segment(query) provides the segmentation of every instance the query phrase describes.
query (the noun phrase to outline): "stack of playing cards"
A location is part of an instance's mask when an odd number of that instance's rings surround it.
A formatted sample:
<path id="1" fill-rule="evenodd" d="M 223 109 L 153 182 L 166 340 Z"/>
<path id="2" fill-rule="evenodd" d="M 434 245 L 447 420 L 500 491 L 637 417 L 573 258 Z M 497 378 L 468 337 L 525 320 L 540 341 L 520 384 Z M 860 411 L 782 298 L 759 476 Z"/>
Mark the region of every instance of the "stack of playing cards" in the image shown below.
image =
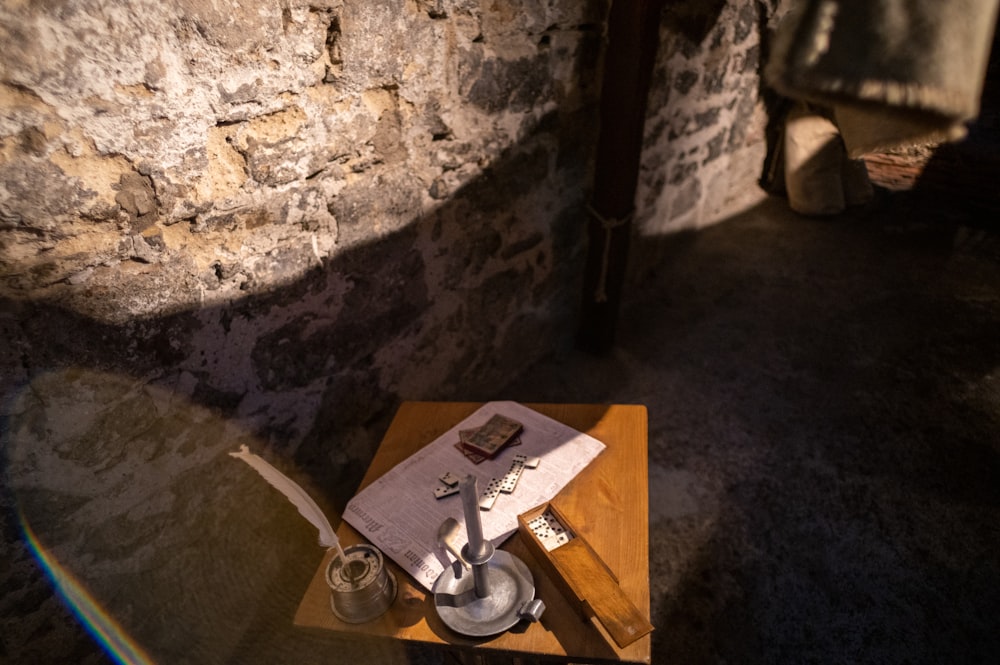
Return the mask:
<path id="1" fill-rule="evenodd" d="M 517 445 L 521 442 L 518 436 L 522 429 L 522 425 L 516 421 L 496 413 L 482 426 L 473 429 L 459 430 L 460 440 L 455 446 L 474 463 L 478 464 L 497 455 L 501 450 L 510 445 Z"/>

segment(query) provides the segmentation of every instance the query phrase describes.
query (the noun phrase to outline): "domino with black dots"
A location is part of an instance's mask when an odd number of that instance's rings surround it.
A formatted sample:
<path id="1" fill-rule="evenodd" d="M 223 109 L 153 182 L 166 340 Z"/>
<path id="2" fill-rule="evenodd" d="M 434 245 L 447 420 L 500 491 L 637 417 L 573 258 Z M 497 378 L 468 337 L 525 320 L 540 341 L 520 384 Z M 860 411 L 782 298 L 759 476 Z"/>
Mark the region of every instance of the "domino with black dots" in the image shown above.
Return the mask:
<path id="1" fill-rule="evenodd" d="M 486 511 L 491 510 L 495 502 L 501 491 L 500 487 L 501 483 L 501 479 L 494 478 L 487 483 L 486 488 L 480 493 L 479 505 L 480 509 Z"/>
<path id="2" fill-rule="evenodd" d="M 529 521 L 528 525 L 531 530 L 538 538 L 547 551 L 551 551 L 567 543 L 573 538 L 573 534 L 562 525 L 558 520 L 550 511 L 546 510 L 543 514 Z"/>
<path id="3" fill-rule="evenodd" d="M 459 493 L 458 483 L 462 478 L 448 470 L 437 479 L 443 484 L 434 488 L 434 495 L 436 499 L 441 499 Z"/>
<path id="4" fill-rule="evenodd" d="M 500 491 L 509 494 L 513 492 L 524 469 L 525 468 L 523 463 L 515 459 L 506 475 L 500 480 Z"/>
<path id="5" fill-rule="evenodd" d="M 534 469 L 538 467 L 541 461 L 540 457 L 528 456 L 523 454 L 519 454 L 514 456 L 513 460 L 516 462 L 521 462 L 525 468 Z"/>
<path id="6" fill-rule="evenodd" d="M 459 493 L 460 489 L 456 484 L 455 486 L 441 485 L 434 489 L 434 495 L 436 499 L 441 499 Z"/>
<path id="7" fill-rule="evenodd" d="M 449 487 L 453 487 L 457 486 L 461 479 L 458 475 L 455 474 L 450 471 L 448 471 L 439 477 L 439 480 L 447 486 Z"/>

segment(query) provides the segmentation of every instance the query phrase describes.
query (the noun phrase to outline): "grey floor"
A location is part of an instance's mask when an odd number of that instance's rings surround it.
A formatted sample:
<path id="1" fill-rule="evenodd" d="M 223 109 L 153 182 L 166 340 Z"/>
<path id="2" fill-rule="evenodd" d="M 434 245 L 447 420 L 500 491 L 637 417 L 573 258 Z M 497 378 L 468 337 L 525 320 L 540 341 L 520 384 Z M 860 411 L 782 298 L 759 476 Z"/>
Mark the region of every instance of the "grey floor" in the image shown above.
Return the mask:
<path id="1" fill-rule="evenodd" d="M 650 557 L 654 663 L 1000 663 L 1000 235 L 966 218 L 900 199 L 833 220 L 799 218 L 778 199 L 697 234 L 641 241 L 662 257 L 644 286 L 630 294 L 614 352 L 602 358 L 562 348 L 493 397 L 530 401 L 641 403 L 650 415 Z M 333 645 L 317 635 L 287 627 L 287 620 L 316 564 L 315 557 L 289 557 L 284 580 L 245 580 L 271 586 L 268 605 L 247 610 L 252 615 L 230 663 L 442 662 L 438 653 L 378 643 Z M 77 662 L 100 662 L 86 636 L 69 633 L 64 639 L 81 641 Z M 296 537 L 314 538 L 305 528 Z"/>
<path id="2" fill-rule="evenodd" d="M 650 414 L 650 527 L 654 663 L 1000 663 L 1000 237 L 964 217 L 931 208 L 926 201 L 903 199 L 832 221 L 796 217 L 775 200 L 721 226 L 664 242 L 664 258 L 647 291 L 624 312 L 617 351 L 602 361 L 569 353 L 535 369 L 511 391 L 523 400 L 612 401 L 646 403 Z"/>

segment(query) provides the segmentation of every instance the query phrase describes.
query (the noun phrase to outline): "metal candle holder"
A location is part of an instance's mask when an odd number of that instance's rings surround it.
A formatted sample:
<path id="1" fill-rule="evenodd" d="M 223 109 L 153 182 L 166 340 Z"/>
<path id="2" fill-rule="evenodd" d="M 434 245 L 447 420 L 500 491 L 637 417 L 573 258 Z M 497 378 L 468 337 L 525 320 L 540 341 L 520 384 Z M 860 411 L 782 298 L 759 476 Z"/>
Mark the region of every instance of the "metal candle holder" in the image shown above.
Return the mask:
<path id="1" fill-rule="evenodd" d="M 461 634 L 478 637 L 496 634 L 511 628 L 521 620 L 538 621 L 545 607 L 542 601 L 534 598 L 534 585 L 531 573 L 520 559 L 502 550 L 496 550 L 490 541 L 484 540 L 478 502 L 479 493 L 476 479 L 470 475 L 459 483 L 469 542 L 462 549 L 463 556 L 472 568 L 471 576 L 459 562 L 446 569 L 435 582 L 433 589 L 435 606 L 439 615 L 446 625 Z"/>

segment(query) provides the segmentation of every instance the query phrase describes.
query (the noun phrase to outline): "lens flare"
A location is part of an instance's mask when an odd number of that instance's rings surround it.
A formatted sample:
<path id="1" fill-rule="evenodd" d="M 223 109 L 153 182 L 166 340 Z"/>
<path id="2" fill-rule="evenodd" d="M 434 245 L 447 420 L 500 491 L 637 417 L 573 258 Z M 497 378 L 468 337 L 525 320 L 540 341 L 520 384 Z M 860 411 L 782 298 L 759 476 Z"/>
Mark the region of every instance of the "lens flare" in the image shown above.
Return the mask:
<path id="1" fill-rule="evenodd" d="M 116 662 L 129 665 L 152 665 L 153 660 L 127 634 L 123 629 L 94 599 L 79 581 L 48 552 L 41 544 L 22 513 L 20 519 L 26 540 L 31 551 L 51 581 L 57 592 L 81 623 L 95 639 Z"/>

